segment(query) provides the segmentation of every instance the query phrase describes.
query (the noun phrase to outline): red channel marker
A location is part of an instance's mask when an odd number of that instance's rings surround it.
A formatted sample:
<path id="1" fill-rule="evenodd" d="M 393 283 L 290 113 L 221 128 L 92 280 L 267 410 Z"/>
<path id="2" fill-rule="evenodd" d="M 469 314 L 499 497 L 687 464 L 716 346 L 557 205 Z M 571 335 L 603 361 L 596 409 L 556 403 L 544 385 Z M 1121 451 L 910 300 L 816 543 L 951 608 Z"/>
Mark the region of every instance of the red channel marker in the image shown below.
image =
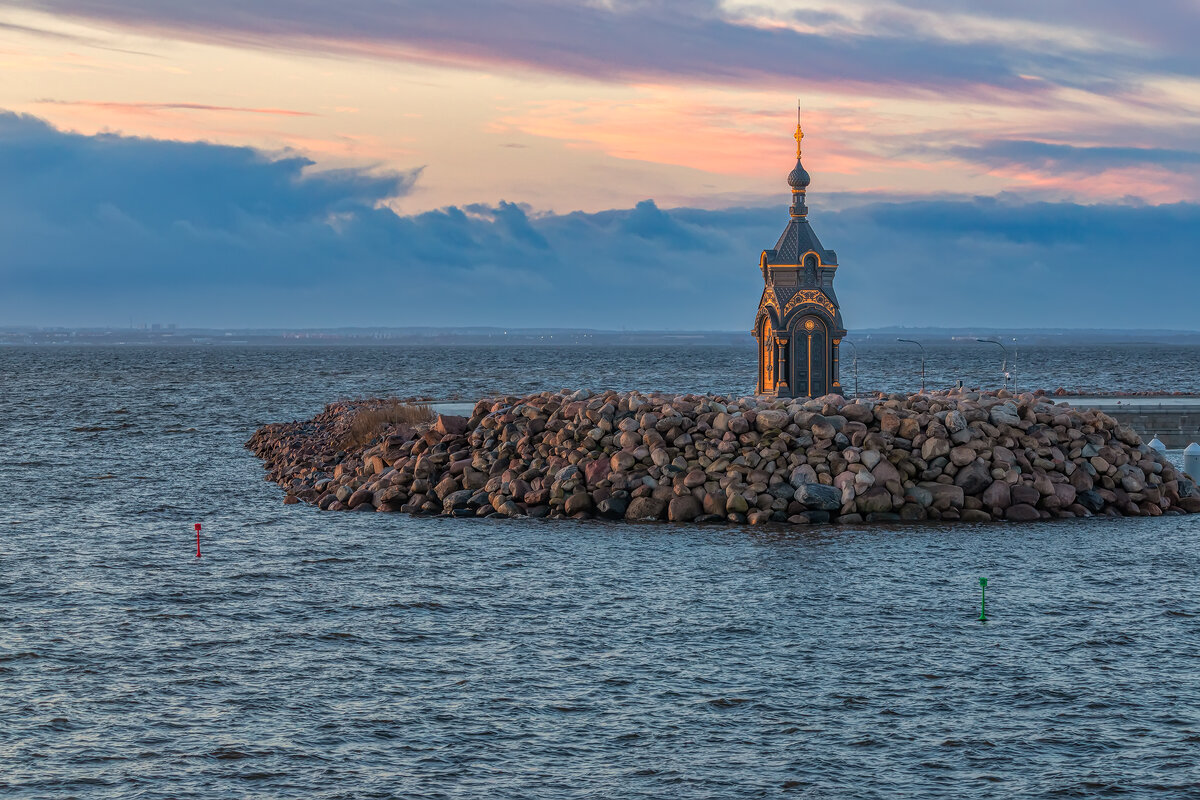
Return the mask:
<path id="1" fill-rule="evenodd" d="M 195 523 L 194 527 L 196 534 L 196 557 L 201 558 L 200 541 L 201 523 Z"/>

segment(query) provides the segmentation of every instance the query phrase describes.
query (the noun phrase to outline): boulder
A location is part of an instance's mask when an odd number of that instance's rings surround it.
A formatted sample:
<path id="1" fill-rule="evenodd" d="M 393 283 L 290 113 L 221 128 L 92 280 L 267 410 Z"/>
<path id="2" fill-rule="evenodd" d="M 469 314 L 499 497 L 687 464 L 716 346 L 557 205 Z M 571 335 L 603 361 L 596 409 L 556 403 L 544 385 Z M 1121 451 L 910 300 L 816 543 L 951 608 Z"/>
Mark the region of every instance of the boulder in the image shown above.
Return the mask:
<path id="1" fill-rule="evenodd" d="M 757 413 L 755 421 L 755 428 L 761 433 L 782 429 L 786 425 L 790 423 L 791 419 L 791 415 L 785 411 L 779 410 L 762 410 Z"/>
<path id="2" fill-rule="evenodd" d="M 928 462 L 940 457 L 946 456 L 950 453 L 951 447 L 949 440 L 941 438 L 929 438 L 922 444 L 921 455 L 922 459 Z"/>
<path id="3" fill-rule="evenodd" d="M 1002 480 L 995 480 L 982 493 L 981 500 L 986 506 L 994 508 L 1005 509 L 1011 504 L 1011 488 L 1009 484 Z"/>
<path id="4" fill-rule="evenodd" d="M 1026 503 L 1019 503 L 1009 507 L 1005 513 L 1005 519 L 1012 521 L 1032 521 L 1040 519 L 1041 515 L 1035 507 Z"/>
<path id="5" fill-rule="evenodd" d="M 875 487 L 868 490 L 855 501 L 858 512 L 866 514 L 892 511 L 892 501 L 891 494 L 884 487 Z"/>
<path id="6" fill-rule="evenodd" d="M 448 513 L 455 509 L 466 508 L 470 499 L 474 496 L 475 492 L 467 489 L 463 489 L 448 494 L 442 498 L 443 510 Z M 387 500 L 390 502 L 391 498 Z"/>
<path id="7" fill-rule="evenodd" d="M 820 440 L 830 440 L 834 438 L 837 432 L 833 425 L 827 421 L 822 420 L 814 423 L 810 426 L 814 437 Z"/>
<path id="8" fill-rule="evenodd" d="M 572 493 L 565 499 L 564 506 L 564 513 L 569 516 L 589 511 L 593 508 L 593 502 L 591 496 L 586 492 L 580 492 Z"/>
<path id="9" fill-rule="evenodd" d="M 869 404 L 862 402 L 857 401 L 845 404 L 840 410 L 840 414 L 851 421 L 869 424 L 874 421 L 874 410 Z"/>
<path id="10" fill-rule="evenodd" d="M 890 461 L 880 459 L 871 471 L 877 485 L 883 485 L 891 481 L 901 482 L 902 480 L 900 473 Z"/>
<path id="11" fill-rule="evenodd" d="M 612 470 L 611 461 L 601 458 L 591 462 L 586 466 L 584 471 L 586 480 L 588 486 L 593 487 L 608 477 Z"/>
<path id="12" fill-rule="evenodd" d="M 637 521 L 661 519 L 666 508 L 666 502 L 650 496 L 632 498 L 625 513 L 625 519 Z"/>
<path id="13" fill-rule="evenodd" d="M 1082 491 L 1077 492 L 1076 502 L 1092 513 L 1099 513 L 1104 507 L 1104 498 L 1094 489 Z"/>
<path id="14" fill-rule="evenodd" d="M 749 504 L 745 496 L 739 493 L 730 493 L 727 498 L 726 509 L 726 514 L 745 514 L 749 509 Z"/>
<path id="15" fill-rule="evenodd" d="M 710 515 L 719 515 L 723 516 L 727 513 L 728 497 L 725 491 L 718 489 L 712 492 L 706 492 L 702 501 L 703 513 Z"/>
<path id="16" fill-rule="evenodd" d="M 962 488 L 954 485 L 935 482 L 921 482 L 920 487 L 926 489 L 931 495 L 932 499 L 931 506 L 939 510 L 945 510 L 951 508 L 962 508 L 964 504 L 964 492 Z"/>
<path id="17" fill-rule="evenodd" d="M 949 453 L 950 461 L 957 467 L 962 467 L 972 463 L 976 458 L 976 451 L 972 448 L 964 445 L 951 448 Z"/>
<path id="18" fill-rule="evenodd" d="M 991 473 L 987 466 L 980 459 L 960 468 L 954 479 L 954 484 L 962 489 L 965 495 L 977 495 L 982 492 L 992 483 Z"/>
<path id="19" fill-rule="evenodd" d="M 1042 495 L 1036 488 L 1031 485 L 1025 484 L 1017 484 L 1012 486 L 1010 490 L 1012 504 L 1019 504 L 1036 505 L 1040 500 Z"/>
<path id="20" fill-rule="evenodd" d="M 834 487 L 818 483 L 804 483 L 794 491 L 794 499 L 808 508 L 829 511 L 835 511 L 841 508 L 841 493 Z"/>
<path id="21" fill-rule="evenodd" d="M 1006 425 L 1007 426 L 1018 426 L 1021 420 L 1015 404 L 1009 402 L 993 406 L 989 414 L 989 418 L 992 424 L 996 426 Z"/>
<path id="22" fill-rule="evenodd" d="M 596 509 L 599 516 L 608 519 L 619 519 L 624 518 L 630 503 L 629 499 L 623 496 L 611 496 L 596 504 Z"/>
<path id="23" fill-rule="evenodd" d="M 438 414 L 432 429 L 439 437 L 447 435 L 461 435 L 467 431 L 469 422 L 468 418 L 460 416 Z"/>
<path id="24" fill-rule="evenodd" d="M 931 506 L 933 502 L 933 496 L 932 492 L 925 488 L 918 486 L 907 487 L 904 494 L 904 498 L 906 502 L 924 508 Z"/>
<path id="25" fill-rule="evenodd" d="M 689 495 L 675 497 L 671 500 L 668 507 L 668 520 L 675 522 L 689 522 L 699 515 L 702 511 L 700 505 L 694 496 Z"/>
<path id="26" fill-rule="evenodd" d="M 632 452 L 625 450 L 621 450 L 610 457 L 609 464 L 610 470 L 614 472 L 624 472 L 629 470 L 637 463 L 637 459 Z"/>

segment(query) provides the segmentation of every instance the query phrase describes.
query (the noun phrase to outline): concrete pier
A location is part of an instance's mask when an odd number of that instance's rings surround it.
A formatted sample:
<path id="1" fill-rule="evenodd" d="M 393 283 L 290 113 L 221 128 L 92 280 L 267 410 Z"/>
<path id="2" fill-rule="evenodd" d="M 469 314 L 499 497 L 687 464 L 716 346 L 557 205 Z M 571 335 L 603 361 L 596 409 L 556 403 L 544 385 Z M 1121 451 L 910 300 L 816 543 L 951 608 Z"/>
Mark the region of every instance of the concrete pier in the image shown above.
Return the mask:
<path id="1" fill-rule="evenodd" d="M 1156 435 L 1169 449 L 1181 449 L 1193 442 L 1200 442 L 1200 397 L 1165 397 L 1076 397 L 1054 398 L 1079 408 L 1094 408 L 1112 416 L 1132 428 L 1147 442 Z"/>

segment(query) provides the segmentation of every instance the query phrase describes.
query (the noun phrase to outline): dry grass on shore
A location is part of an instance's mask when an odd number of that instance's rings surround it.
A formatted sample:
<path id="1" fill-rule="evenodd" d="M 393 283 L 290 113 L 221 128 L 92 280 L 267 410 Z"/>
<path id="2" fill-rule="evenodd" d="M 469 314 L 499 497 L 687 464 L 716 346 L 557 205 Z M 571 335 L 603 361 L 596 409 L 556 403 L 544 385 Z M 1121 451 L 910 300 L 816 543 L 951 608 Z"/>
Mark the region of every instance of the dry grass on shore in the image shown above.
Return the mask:
<path id="1" fill-rule="evenodd" d="M 393 398 L 380 400 L 373 400 L 356 411 L 347 431 L 341 442 L 341 447 L 348 450 L 362 448 L 369 444 L 393 425 L 402 424 L 412 425 L 432 421 L 436 415 L 428 404 L 408 403 Z"/>

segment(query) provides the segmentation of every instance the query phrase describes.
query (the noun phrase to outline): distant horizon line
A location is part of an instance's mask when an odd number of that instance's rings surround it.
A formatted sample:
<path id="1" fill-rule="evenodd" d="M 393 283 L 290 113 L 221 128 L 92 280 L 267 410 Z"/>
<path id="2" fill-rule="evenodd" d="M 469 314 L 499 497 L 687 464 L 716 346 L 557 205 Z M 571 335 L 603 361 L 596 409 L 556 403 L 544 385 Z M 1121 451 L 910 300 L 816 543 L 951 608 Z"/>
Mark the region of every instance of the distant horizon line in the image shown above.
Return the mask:
<path id="1" fill-rule="evenodd" d="M 0 327 L 0 334 L 59 333 L 76 333 L 99 334 L 105 333 L 210 334 L 241 334 L 274 336 L 296 334 L 374 335 L 380 334 L 493 335 L 592 335 L 615 336 L 625 335 L 698 336 L 750 335 L 748 329 L 675 329 L 562 327 L 548 326 L 508 327 L 500 325 L 476 326 L 332 326 L 310 327 L 276 326 L 252 327 L 189 327 L 168 323 L 149 323 L 136 326 L 72 325 L 25 325 Z M 848 335 L 882 335 L 896 333 L 925 333 L 950 335 L 980 333 L 996 335 L 1021 335 L 1092 334 L 1107 337 L 1137 334 L 1172 335 L 1200 335 L 1199 329 L 1151 328 L 996 327 L 992 326 L 886 326 L 877 328 L 851 329 Z"/>

